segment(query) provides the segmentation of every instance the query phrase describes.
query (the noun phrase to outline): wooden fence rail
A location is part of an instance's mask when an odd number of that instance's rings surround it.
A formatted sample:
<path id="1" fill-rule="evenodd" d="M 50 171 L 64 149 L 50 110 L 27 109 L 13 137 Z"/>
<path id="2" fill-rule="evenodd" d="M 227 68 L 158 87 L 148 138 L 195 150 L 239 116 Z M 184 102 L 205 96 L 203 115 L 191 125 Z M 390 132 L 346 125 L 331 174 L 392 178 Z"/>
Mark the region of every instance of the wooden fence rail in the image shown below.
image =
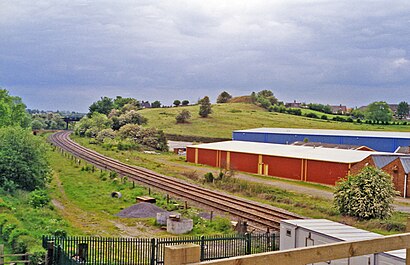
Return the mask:
<path id="1" fill-rule="evenodd" d="M 198 250 L 199 246 L 191 245 L 172 247 L 165 248 L 165 265 L 180 265 L 184 264 L 195 265 L 257 265 L 255 264 L 278 265 L 288 264 L 295 265 L 301 265 L 353 257 L 384 252 L 401 249 L 406 249 L 406 265 L 410 265 L 410 233 L 387 236 L 380 238 L 349 242 L 343 242 L 302 248 L 283 251 L 270 252 L 245 256 L 236 257 L 212 261 L 203 262 L 199 262 Z"/>
<path id="2" fill-rule="evenodd" d="M 0 265 L 9 264 L 27 264 L 30 262 L 29 259 L 29 255 L 28 253 L 22 254 L 4 254 L 4 245 L 0 245 Z M 6 262 L 5 263 L 5 259 L 12 259 L 11 261 L 9 260 Z"/>

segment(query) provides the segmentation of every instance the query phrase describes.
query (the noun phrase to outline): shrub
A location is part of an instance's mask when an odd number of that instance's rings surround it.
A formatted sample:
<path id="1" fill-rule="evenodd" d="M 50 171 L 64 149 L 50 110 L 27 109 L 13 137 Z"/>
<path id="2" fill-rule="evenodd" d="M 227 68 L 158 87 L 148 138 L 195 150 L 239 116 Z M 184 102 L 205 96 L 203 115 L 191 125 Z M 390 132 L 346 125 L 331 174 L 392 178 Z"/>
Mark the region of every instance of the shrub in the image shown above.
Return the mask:
<path id="1" fill-rule="evenodd" d="M 392 204 L 396 193 L 391 178 L 388 174 L 379 169 L 369 166 L 364 168 L 356 175 L 351 175 L 337 183 L 334 196 L 334 204 L 337 209 L 342 215 L 346 215 L 362 219 L 368 219 L 377 218 L 384 219 L 392 215 L 393 208 Z"/>
<path id="2" fill-rule="evenodd" d="M 323 120 L 328 120 L 328 119 L 327 115 L 322 115 L 321 118 Z"/>
<path id="3" fill-rule="evenodd" d="M 212 183 L 214 180 L 215 179 L 212 173 L 210 172 L 209 172 L 205 174 L 204 177 L 205 182 L 210 183 Z"/>
<path id="4" fill-rule="evenodd" d="M 306 117 L 318 119 L 319 118 L 318 115 L 317 115 L 314 113 L 309 113 L 305 114 Z"/>
<path id="5" fill-rule="evenodd" d="M 34 190 L 30 195 L 29 203 L 32 207 L 37 208 L 41 208 L 43 207 L 49 203 L 51 199 L 50 198 L 45 190 Z"/>
<path id="6" fill-rule="evenodd" d="M 187 110 L 183 110 L 174 118 L 176 119 L 176 123 L 186 123 L 191 117 L 191 113 Z"/>

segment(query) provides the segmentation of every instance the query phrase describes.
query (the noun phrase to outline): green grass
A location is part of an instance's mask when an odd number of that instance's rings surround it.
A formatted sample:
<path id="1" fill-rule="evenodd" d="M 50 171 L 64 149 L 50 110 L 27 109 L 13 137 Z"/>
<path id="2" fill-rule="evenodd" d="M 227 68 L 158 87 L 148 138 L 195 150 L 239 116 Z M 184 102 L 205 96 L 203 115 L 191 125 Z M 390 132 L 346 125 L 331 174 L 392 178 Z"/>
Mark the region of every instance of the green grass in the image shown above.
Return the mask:
<path id="1" fill-rule="evenodd" d="M 200 118 L 198 114 L 199 106 L 190 106 L 174 108 L 154 108 L 141 110 L 140 113 L 148 119 L 147 127 L 154 127 L 165 131 L 166 133 L 184 135 L 211 137 L 231 138 L 233 130 L 247 129 L 251 128 L 266 127 L 300 128 L 325 129 L 354 130 L 375 130 L 398 131 L 410 131 L 410 125 L 376 125 L 329 121 L 273 112 L 269 112 L 253 104 L 239 103 L 227 103 L 223 104 L 213 104 L 212 109 L 213 113 L 207 118 Z M 183 109 L 189 110 L 193 116 L 188 124 L 176 124 L 175 117 Z M 319 118 L 324 113 L 315 112 Z M 329 120 L 335 116 L 326 114 Z M 309 112 L 314 112 L 311 110 L 305 110 Z"/>

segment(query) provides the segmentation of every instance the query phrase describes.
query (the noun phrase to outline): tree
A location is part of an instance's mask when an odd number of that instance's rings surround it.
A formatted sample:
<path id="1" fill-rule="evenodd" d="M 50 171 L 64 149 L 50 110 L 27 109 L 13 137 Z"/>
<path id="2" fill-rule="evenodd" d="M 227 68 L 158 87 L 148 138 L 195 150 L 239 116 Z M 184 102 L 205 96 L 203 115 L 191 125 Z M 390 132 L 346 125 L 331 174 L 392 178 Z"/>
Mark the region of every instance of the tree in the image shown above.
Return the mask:
<path id="1" fill-rule="evenodd" d="M 12 183 L 19 188 L 30 191 L 40 188 L 44 188 L 46 184 L 50 179 L 51 175 L 51 171 L 47 161 L 47 147 L 42 140 L 37 138 L 28 130 L 18 127 L 8 127 L 0 129 L 0 185 L 3 187 Z"/>
<path id="2" fill-rule="evenodd" d="M 392 214 L 394 198 L 397 192 L 395 190 L 391 178 L 391 176 L 379 169 L 369 166 L 362 169 L 358 174 L 349 176 L 336 184 L 334 196 L 334 203 L 336 207 L 341 214 L 359 218 L 360 219 L 367 219 L 378 218 L 383 219 L 388 217 Z"/>
<path id="3" fill-rule="evenodd" d="M 380 122 L 388 122 L 392 120 L 393 114 L 390 108 L 387 103 L 383 101 L 378 101 L 380 102 L 374 102 L 368 105 L 366 109 L 365 115 L 368 120 L 370 120 Z"/>
<path id="4" fill-rule="evenodd" d="M 189 101 L 187 100 L 183 100 L 182 102 L 182 106 L 187 106 L 189 103 Z"/>
<path id="5" fill-rule="evenodd" d="M 355 118 L 362 119 L 364 119 L 365 115 L 366 114 L 362 111 L 356 108 L 357 109 L 353 109 L 351 112 L 351 116 Z"/>
<path id="6" fill-rule="evenodd" d="M 174 100 L 173 104 L 177 107 L 181 104 L 181 101 L 179 100 Z"/>
<path id="7" fill-rule="evenodd" d="M 96 137 L 98 133 L 104 129 L 107 129 L 112 127 L 112 120 L 107 118 L 107 116 L 103 114 L 96 112 L 94 113 L 93 113 L 91 117 L 86 116 L 82 118 L 79 122 L 76 123 L 74 131 L 77 135 L 89 137 L 93 137 L 92 138 Z"/>
<path id="8" fill-rule="evenodd" d="M 151 107 L 154 108 L 160 108 L 161 106 L 161 102 L 157 100 L 157 101 L 152 102 Z"/>
<path id="9" fill-rule="evenodd" d="M 191 117 L 191 113 L 187 110 L 182 110 L 176 117 L 176 122 L 179 123 L 186 123 Z"/>
<path id="10" fill-rule="evenodd" d="M 229 92 L 224 91 L 218 96 L 217 101 L 217 103 L 227 103 L 232 97 L 233 96 L 228 93 Z"/>
<path id="11" fill-rule="evenodd" d="M 137 109 L 140 108 L 140 102 L 133 98 L 124 98 L 120 96 L 117 96 L 113 101 L 113 108 L 120 110 L 121 109 L 126 105 L 129 104 L 135 106 Z"/>
<path id="12" fill-rule="evenodd" d="M 199 115 L 204 118 L 208 117 L 212 112 L 210 100 L 208 96 L 205 96 L 204 98 L 199 101 L 200 107 L 199 111 Z"/>
<path id="13" fill-rule="evenodd" d="M 19 126 L 23 128 L 28 128 L 31 124 L 31 120 L 29 115 L 26 111 L 26 105 L 22 102 L 21 98 L 9 95 L 8 91 L 4 89 L 0 89 L 0 127 L 11 126 Z"/>
<path id="14" fill-rule="evenodd" d="M 139 124 L 137 125 L 146 124 L 147 122 L 147 118 L 144 117 L 136 111 L 135 110 L 131 110 L 119 116 L 118 121 L 119 119 L 119 125 L 122 126 L 126 124 Z"/>
<path id="15" fill-rule="evenodd" d="M 261 90 L 263 91 L 259 91 L 256 96 L 257 100 L 260 98 L 263 98 L 269 100 L 270 104 L 273 105 L 278 103 L 278 99 L 274 96 L 273 92 L 269 90 Z"/>
<path id="16" fill-rule="evenodd" d="M 97 112 L 103 114 L 108 115 L 114 107 L 114 104 L 112 99 L 108 97 L 101 97 L 101 99 L 93 103 L 89 108 L 89 116 L 90 116 L 95 112 Z"/>
<path id="17" fill-rule="evenodd" d="M 400 118 L 398 119 L 402 119 L 408 116 L 409 114 L 409 104 L 407 102 L 403 101 L 398 104 L 397 115 Z"/>

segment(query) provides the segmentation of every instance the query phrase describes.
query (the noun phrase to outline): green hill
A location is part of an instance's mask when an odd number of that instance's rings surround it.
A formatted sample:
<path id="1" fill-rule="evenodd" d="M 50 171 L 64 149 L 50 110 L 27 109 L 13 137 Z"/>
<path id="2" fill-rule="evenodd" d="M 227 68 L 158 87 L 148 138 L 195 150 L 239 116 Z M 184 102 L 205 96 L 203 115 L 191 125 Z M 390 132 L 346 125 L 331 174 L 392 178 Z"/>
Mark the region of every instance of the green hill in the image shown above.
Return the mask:
<path id="1" fill-rule="evenodd" d="M 329 121 L 273 112 L 269 112 L 253 104 L 239 103 L 227 103 L 223 104 L 213 104 L 212 109 L 213 113 L 207 118 L 202 118 L 198 116 L 199 106 L 174 107 L 170 108 L 160 108 L 144 109 L 140 111 L 142 115 L 149 119 L 147 126 L 161 129 L 170 134 L 211 137 L 231 138 L 233 130 L 247 129 L 261 127 L 309 128 L 325 129 L 356 130 L 375 130 L 398 131 L 410 131 L 410 125 L 376 125 Z M 183 109 L 190 110 L 192 117 L 187 124 L 176 124 L 175 116 Z M 332 115 L 326 115 L 331 119 Z"/>

